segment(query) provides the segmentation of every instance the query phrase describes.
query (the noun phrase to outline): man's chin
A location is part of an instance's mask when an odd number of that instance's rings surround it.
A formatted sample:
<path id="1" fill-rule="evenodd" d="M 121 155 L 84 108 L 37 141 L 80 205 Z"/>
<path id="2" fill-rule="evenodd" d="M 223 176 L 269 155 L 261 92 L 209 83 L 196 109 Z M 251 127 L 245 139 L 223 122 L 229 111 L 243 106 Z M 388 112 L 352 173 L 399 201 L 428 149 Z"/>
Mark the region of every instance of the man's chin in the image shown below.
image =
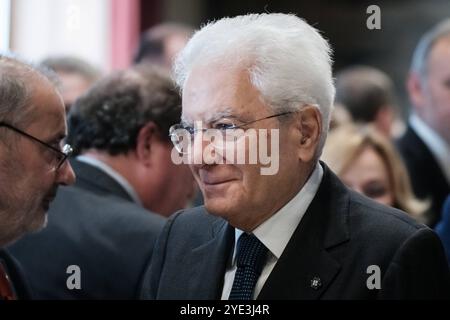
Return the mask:
<path id="1" fill-rule="evenodd" d="M 46 208 L 39 208 L 39 209 L 36 213 L 33 220 L 28 224 L 26 231 L 30 233 L 34 233 L 40 231 L 46 227 L 48 223 L 48 217 L 47 210 L 44 209 Z"/>
<path id="2" fill-rule="evenodd" d="M 211 198 L 205 198 L 204 201 L 205 209 L 210 213 L 214 215 L 219 216 L 227 220 L 231 216 L 232 216 L 234 211 L 232 203 L 224 197 L 213 197 Z"/>

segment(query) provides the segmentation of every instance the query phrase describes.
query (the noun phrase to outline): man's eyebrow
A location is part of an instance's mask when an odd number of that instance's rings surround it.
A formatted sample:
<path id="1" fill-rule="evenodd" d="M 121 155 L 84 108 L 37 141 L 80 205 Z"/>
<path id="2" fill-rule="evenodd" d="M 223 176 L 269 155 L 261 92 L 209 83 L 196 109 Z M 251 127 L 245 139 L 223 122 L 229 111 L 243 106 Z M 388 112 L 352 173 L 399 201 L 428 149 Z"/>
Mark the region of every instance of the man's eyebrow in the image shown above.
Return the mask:
<path id="1" fill-rule="evenodd" d="M 205 117 L 205 119 L 196 121 L 203 121 L 206 123 L 213 123 L 223 118 L 227 118 L 238 119 L 238 118 L 234 113 L 232 108 L 226 108 L 212 115 Z M 191 121 L 188 121 L 182 114 L 181 121 L 182 125 L 187 125 L 191 123 Z"/>
<path id="2" fill-rule="evenodd" d="M 230 112 L 224 111 L 222 112 L 220 112 L 212 116 L 207 119 L 207 123 L 213 123 L 224 118 L 235 119 L 239 118 L 234 114 Z"/>

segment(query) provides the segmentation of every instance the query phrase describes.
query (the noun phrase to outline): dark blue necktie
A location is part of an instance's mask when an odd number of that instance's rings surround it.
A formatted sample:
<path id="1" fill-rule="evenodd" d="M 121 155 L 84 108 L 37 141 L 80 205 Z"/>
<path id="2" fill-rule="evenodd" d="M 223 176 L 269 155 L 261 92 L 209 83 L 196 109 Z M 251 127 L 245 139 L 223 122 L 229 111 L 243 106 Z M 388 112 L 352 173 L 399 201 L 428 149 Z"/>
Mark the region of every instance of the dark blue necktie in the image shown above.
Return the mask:
<path id="1" fill-rule="evenodd" d="M 266 260 L 267 248 L 252 234 L 243 233 L 238 240 L 236 261 L 237 267 L 233 284 L 229 299 L 230 300 L 251 300 L 253 296 L 254 287 L 260 275 Z"/>

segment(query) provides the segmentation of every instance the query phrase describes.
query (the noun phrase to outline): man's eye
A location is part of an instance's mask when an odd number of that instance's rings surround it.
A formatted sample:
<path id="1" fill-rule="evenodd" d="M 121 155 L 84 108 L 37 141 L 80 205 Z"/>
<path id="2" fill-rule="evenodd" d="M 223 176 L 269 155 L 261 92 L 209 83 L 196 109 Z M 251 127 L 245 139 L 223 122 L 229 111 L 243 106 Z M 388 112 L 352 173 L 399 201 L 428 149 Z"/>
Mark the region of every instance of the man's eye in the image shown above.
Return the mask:
<path id="1" fill-rule="evenodd" d="M 214 125 L 214 129 L 223 130 L 221 131 L 233 129 L 237 126 L 235 124 L 229 123 L 218 123 Z"/>
<path id="2" fill-rule="evenodd" d="M 193 127 L 189 126 L 186 126 L 182 128 L 186 130 L 190 133 L 189 134 L 193 135 L 195 133 L 195 129 Z"/>

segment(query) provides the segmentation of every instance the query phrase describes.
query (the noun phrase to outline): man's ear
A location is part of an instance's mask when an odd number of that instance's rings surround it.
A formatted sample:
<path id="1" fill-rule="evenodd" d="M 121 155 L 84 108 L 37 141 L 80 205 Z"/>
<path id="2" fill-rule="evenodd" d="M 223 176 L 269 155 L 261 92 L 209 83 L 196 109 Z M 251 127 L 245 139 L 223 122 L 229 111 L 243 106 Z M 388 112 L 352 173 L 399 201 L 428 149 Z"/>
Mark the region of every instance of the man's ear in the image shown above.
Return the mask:
<path id="1" fill-rule="evenodd" d="M 138 160 L 142 162 L 144 165 L 149 166 L 151 165 L 151 158 L 152 160 L 151 154 L 152 146 L 156 139 L 158 139 L 158 133 L 157 126 L 153 122 L 149 122 L 140 129 L 137 136 L 136 141 L 136 153 Z"/>
<path id="2" fill-rule="evenodd" d="M 408 75 L 407 83 L 406 81 L 407 92 L 408 91 L 411 102 L 416 108 L 421 108 L 424 104 L 424 95 L 423 93 L 424 89 L 420 80 L 419 74 L 412 72 Z"/>
<path id="3" fill-rule="evenodd" d="M 299 113 L 300 114 L 299 125 L 300 134 L 299 149 L 299 157 L 303 162 L 307 162 L 311 161 L 314 157 L 320 140 L 320 136 L 322 131 L 322 117 L 320 112 L 318 108 L 313 106 L 304 106 Z"/>

